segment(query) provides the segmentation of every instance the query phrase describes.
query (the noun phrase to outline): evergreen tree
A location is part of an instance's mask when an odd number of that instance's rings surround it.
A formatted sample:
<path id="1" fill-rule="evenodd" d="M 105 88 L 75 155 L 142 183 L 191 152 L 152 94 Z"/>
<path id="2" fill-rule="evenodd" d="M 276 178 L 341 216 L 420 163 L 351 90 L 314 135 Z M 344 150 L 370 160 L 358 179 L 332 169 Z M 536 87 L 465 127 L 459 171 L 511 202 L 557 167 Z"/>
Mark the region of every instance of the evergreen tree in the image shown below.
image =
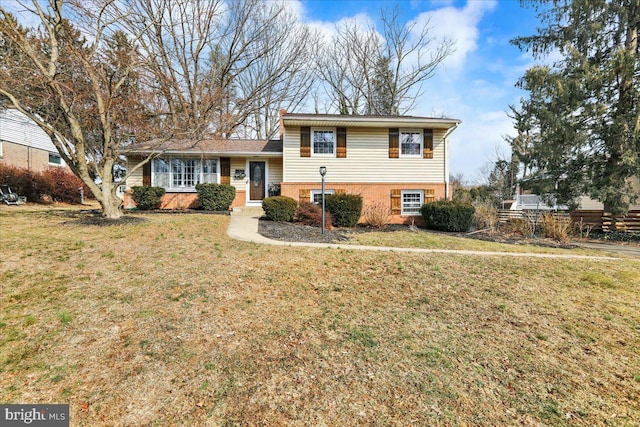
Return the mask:
<path id="1" fill-rule="evenodd" d="M 528 128 L 521 129 L 519 136 L 527 136 L 526 158 L 533 180 L 553 182 L 560 201 L 567 202 L 581 194 L 586 194 L 604 203 L 605 210 L 616 213 L 625 213 L 638 196 L 631 187 L 631 181 L 640 175 L 640 55 L 638 45 L 638 30 L 640 26 L 640 0 L 532 0 L 524 3 L 537 7 L 543 25 L 536 35 L 514 39 L 513 43 L 540 58 L 552 52 L 559 52 L 563 58 L 550 66 L 536 66 L 529 69 L 518 85 L 529 92 L 529 99 L 523 101 L 519 113 L 531 120 Z"/>

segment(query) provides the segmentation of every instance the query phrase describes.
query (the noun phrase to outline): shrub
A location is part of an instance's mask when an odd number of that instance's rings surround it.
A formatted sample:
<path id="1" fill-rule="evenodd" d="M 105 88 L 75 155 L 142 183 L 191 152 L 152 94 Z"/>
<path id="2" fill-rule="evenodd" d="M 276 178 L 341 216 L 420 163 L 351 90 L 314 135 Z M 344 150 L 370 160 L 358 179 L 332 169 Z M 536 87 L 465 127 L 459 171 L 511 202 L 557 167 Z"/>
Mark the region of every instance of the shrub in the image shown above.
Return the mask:
<path id="1" fill-rule="evenodd" d="M 488 229 L 492 232 L 494 231 L 499 221 L 499 215 L 498 211 L 492 203 L 481 200 L 477 200 L 472 203 L 475 210 L 473 216 L 473 224 L 478 229 Z"/>
<path id="2" fill-rule="evenodd" d="M 451 201 L 443 200 L 426 204 L 421 207 L 421 213 L 425 221 L 427 228 L 444 231 L 453 232 L 463 232 L 468 231 L 472 224 L 473 220 L 474 208 L 470 205 L 462 204 Z"/>
<path id="3" fill-rule="evenodd" d="M 165 194 L 165 189 L 161 187 L 152 187 L 134 186 L 132 188 L 133 192 L 132 196 L 135 203 L 138 209 L 143 210 L 155 209 L 159 208 L 162 196 Z"/>
<path id="4" fill-rule="evenodd" d="M 32 172 L 25 168 L 21 168 L 0 163 L 0 184 L 10 186 L 11 190 L 21 196 L 26 196 L 28 201 L 40 201 L 40 194 L 38 190 L 39 182 L 36 178 L 38 174 Z"/>
<path id="5" fill-rule="evenodd" d="M 296 214 L 297 221 L 303 224 L 313 226 L 322 227 L 322 209 L 319 205 L 309 202 L 300 202 Z M 325 229 L 332 229 L 332 217 L 330 212 L 325 212 Z"/>
<path id="6" fill-rule="evenodd" d="M 198 193 L 198 200 L 200 205 L 204 210 L 213 211 L 227 211 L 234 199 L 236 194 L 236 190 L 233 186 L 225 184 L 202 183 L 195 186 Z"/>
<path id="7" fill-rule="evenodd" d="M 375 203 L 367 204 L 364 209 L 363 215 L 366 223 L 373 228 L 382 229 L 386 227 L 390 210 L 389 206 L 383 202 L 377 202 Z"/>
<path id="8" fill-rule="evenodd" d="M 84 194 L 86 198 L 91 197 L 91 193 L 88 187 L 75 175 L 65 168 L 51 167 L 40 173 L 27 170 L 29 169 L 0 164 L 0 184 L 9 185 L 14 192 L 21 196 L 25 196 L 29 202 L 57 201 L 68 203 L 80 203 L 80 195 L 79 188 L 84 186 Z"/>
<path id="9" fill-rule="evenodd" d="M 286 221 L 291 222 L 294 218 L 297 205 L 295 200 L 286 196 L 275 196 L 263 199 L 262 206 L 265 213 L 266 217 L 274 221 Z"/>
<path id="10" fill-rule="evenodd" d="M 40 197 L 47 195 L 54 201 L 79 204 L 81 202 L 80 193 L 80 188 L 83 188 L 84 195 L 88 197 L 91 193 L 89 189 L 84 184 L 81 179 L 74 174 L 65 169 L 57 167 L 49 167 L 40 174 Z"/>
<path id="11" fill-rule="evenodd" d="M 331 213 L 333 221 L 333 225 L 339 227 L 353 227 L 357 224 L 362 212 L 362 196 L 354 194 L 333 194 L 325 197 L 325 207 L 327 211 Z"/>
<path id="12" fill-rule="evenodd" d="M 533 235 L 535 228 L 535 222 L 528 219 L 522 218 L 510 218 L 501 228 L 501 230 L 508 233 L 518 234 L 522 236 L 529 237 Z"/>
<path id="13" fill-rule="evenodd" d="M 546 213 L 542 215 L 541 224 L 545 237 L 553 239 L 562 242 L 567 241 L 572 227 L 571 219 L 567 216 L 566 217 L 555 215 L 552 213 Z"/>

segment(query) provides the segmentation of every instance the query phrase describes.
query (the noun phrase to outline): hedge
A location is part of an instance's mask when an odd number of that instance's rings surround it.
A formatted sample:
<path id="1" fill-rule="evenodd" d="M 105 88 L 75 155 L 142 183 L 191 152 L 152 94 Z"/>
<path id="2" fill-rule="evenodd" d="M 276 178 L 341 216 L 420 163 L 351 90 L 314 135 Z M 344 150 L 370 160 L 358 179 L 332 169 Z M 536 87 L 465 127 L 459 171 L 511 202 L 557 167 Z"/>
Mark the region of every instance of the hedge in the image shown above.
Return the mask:
<path id="1" fill-rule="evenodd" d="M 274 221 L 283 221 L 292 222 L 294 218 L 297 205 L 295 200 L 286 196 L 275 196 L 263 199 L 262 206 L 265 213 L 266 217 Z"/>
<path id="2" fill-rule="evenodd" d="M 296 220 L 302 224 L 311 226 L 322 227 L 322 210 L 321 206 L 310 202 L 303 201 L 300 202 L 296 212 Z M 332 217 L 330 212 L 325 212 L 325 229 L 332 229 Z"/>
<path id="3" fill-rule="evenodd" d="M 50 167 L 41 172 L 34 172 L 24 168 L 4 164 L 0 162 L 0 184 L 10 186 L 11 190 L 21 196 L 25 196 L 29 202 L 47 202 L 54 201 L 68 203 L 80 203 L 80 187 L 84 187 L 84 198 L 92 198 L 93 196 L 88 187 L 74 174 L 65 168 L 57 167 Z"/>
<path id="4" fill-rule="evenodd" d="M 325 197 L 325 209 L 332 214 L 333 225 L 337 227 L 352 227 L 356 226 L 361 215 L 363 202 L 361 195 L 353 194 L 333 194 Z"/>
<path id="5" fill-rule="evenodd" d="M 132 196 L 137 208 L 143 210 L 157 209 L 159 208 L 162 196 L 165 194 L 165 189 L 161 187 L 154 187 L 134 186 L 132 188 L 133 192 Z"/>
<path id="6" fill-rule="evenodd" d="M 454 201 L 441 200 L 436 202 L 425 204 L 421 207 L 421 213 L 427 228 L 443 231 L 452 232 L 464 232 L 469 230 L 473 221 L 474 210 L 473 206 L 465 204 L 461 204 Z"/>
<path id="7" fill-rule="evenodd" d="M 198 193 L 198 200 L 201 208 L 208 211 L 227 211 L 235 198 L 236 194 L 236 190 L 233 186 L 225 184 L 201 183 L 195 186 Z"/>

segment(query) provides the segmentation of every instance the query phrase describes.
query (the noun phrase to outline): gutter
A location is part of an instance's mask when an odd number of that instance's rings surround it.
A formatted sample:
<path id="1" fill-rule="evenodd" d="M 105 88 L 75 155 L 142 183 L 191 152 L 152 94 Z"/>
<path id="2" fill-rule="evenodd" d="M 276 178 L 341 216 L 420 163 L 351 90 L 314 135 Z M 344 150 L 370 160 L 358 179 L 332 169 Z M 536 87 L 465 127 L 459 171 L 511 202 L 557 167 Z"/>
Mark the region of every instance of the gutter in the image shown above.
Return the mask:
<path id="1" fill-rule="evenodd" d="M 449 184 L 448 157 L 448 145 L 447 141 L 448 135 L 456 129 L 460 125 L 461 121 L 457 121 L 454 126 L 448 129 L 443 138 L 445 144 L 444 167 L 445 193 L 445 200 L 449 200 L 449 188 L 450 182 Z"/>

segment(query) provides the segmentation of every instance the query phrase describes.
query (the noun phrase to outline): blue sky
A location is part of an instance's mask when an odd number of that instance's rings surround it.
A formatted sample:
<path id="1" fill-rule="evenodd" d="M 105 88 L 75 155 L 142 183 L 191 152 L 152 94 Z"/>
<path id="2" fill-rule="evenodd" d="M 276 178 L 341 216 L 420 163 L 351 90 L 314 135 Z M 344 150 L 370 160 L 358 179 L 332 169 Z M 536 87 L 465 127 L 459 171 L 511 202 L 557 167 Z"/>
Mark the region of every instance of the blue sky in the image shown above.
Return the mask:
<path id="1" fill-rule="evenodd" d="M 500 154 L 509 155 L 508 145 L 503 138 L 506 134 L 514 134 L 512 122 L 506 115 L 509 104 L 517 104 L 524 93 L 514 86 L 526 69 L 533 65 L 533 58 L 508 42 L 517 35 L 533 35 L 539 23 L 534 10 L 522 8 L 516 0 L 423 1 L 397 1 L 403 19 L 407 21 L 429 18 L 433 34 L 437 36 L 446 36 L 455 41 L 455 53 L 445 61 L 435 77 L 425 84 L 426 91 L 411 114 L 424 116 L 441 115 L 461 119 L 463 123 L 450 137 L 450 164 L 452 173 L 462 173 L 468 182 L 479 182 L 484 178 L 482 170 Z M 328 29 L 341 19 L 364 18 L 377 21 L 382 8 L 393 7 L 397 2 L 377 1 L 364 1 L 300 0 L 299 5 L 303 21 Z"/>
<path id="2" fill-rule="evenodd" d="M 425 93 L 410 114 L 422 116 L 445 116 L 462 120 L 462 124 L 450 135 L 450 167 L 453 174 L 462 174 L 468 183 L 479 183 L 486 177 L 486 169 L 499 156 L 508 156 L 510 152 L 503 136 L 515 134 L 512 124 L 506 113 L 510 104 L 517 104 L 525 93 L 515 88 L 516 82 L 534 62 L 533 58 L 508 42 L 517 35 L 533 35 L 539 23 L 534 10 L 522 8 L 517 0 L 469 0 L 465 1 L 443 0 L 367 1 L 361 0 L 277 0 L 286 2 L 297 14 L 299 19 L 330 37 L 336 23 L 344 19 L 356 19 L 360 22 L 378 23 L 381 9 L 398 5 L 403 21 L 430 19 L 431 32 L 436 37 L 447 37 L 455 42 L 455 52 L 445 60 L 435 76 L 424 84 Z M 0 0 L 8 9 L 19 8 L 16 0 Z"/>

